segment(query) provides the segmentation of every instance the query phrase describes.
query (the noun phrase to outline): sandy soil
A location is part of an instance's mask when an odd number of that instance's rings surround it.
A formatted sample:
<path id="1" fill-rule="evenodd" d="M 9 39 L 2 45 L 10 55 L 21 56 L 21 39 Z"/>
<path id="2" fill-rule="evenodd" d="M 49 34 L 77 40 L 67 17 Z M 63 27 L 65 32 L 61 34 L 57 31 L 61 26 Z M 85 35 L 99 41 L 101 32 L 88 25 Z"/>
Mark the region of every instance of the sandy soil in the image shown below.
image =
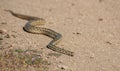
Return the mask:
<path id="1" fill-rule="evenodd" d="M 10 36 L 10 38 L 5 38 L 4 41 L 5 42 L 12 45 L 12 48 L 18 48 L 27 49 L 42 50 L 43 54 L 46 58 L 47 59 L 52 62 L 52 64 L 49 69 L 49 71 L 120 71 L 120 19 L 120 1 L 118 0 L 0 0 L 0 29 L 5 29 Z M 9 9 L 15 12 L 23 14 L 28 15 L 44 18 L 48 23 L 43 27 L 46 27 L 54 30 L 62 34 L 63 36 L 63 40 L 56 46 L 70 50 L 74 52 L 74 57 L 70 57 L 65 55 L 61 55 L 61 56 L 57 58 L 53 56 L 48 58 L 46 57 L 48 53 L 52 52 L 54 52 L 46 48 L 46 46 L 51 40 L 50 38 L 43 35 L 39 35 L 27 33 L 28 32 L 23 31 L 23 27 L 26 23 L 28 21 L 22 20 L 13 16 L 9 13 L 3 10 L 5 9 Z M 63 66 L 64 70 L 59 68 Z"/>

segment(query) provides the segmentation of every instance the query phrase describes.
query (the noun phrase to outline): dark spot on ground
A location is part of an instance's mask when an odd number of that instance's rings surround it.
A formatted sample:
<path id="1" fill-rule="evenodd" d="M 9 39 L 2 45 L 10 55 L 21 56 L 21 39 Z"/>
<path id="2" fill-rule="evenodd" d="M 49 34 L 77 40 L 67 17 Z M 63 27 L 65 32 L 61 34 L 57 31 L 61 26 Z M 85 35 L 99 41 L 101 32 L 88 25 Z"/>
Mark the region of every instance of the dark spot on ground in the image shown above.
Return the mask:
<path id="1" fill-rule="evenodd" d="M 111 45 L 112 43 L 110 41 L 106 41 L 107 44 Z"/>
<path id="2" fill-rule="evenodd" d="M 53 9 L 48 9 L 49 12 L 53 11 L 51 10 Z"/>
<path id="3" fill-rule="evenodd" d="M 97 19 L 100 21 L 103 21 L 103 19 L 101 18 Z"/>
<path id="4" fill-rule="evenodd" d="M 99 0 L 99 2 L 103 2 L 105 0 Z"/>
<path id="5" fill-rule="evenodd" d="M 71 3 L 71 6 L 75 6 L 75 3 Z"/>
<path id="6" fill-rule="evenodd" d="M 0 24 L 7 24 L 7 22 L 1 22 Z"/>
<path id="7" fill-rule="evenodd" d="M 3 37 L 8 38 L 10 38 L 10 36 L 11 35 L 7 34 Z"/>
<path id="8" fill-rule="evenodd" d="M 78 34 L 76 35 L 82 34 L 78 32 L 74 32 L 73 34 Z"/>

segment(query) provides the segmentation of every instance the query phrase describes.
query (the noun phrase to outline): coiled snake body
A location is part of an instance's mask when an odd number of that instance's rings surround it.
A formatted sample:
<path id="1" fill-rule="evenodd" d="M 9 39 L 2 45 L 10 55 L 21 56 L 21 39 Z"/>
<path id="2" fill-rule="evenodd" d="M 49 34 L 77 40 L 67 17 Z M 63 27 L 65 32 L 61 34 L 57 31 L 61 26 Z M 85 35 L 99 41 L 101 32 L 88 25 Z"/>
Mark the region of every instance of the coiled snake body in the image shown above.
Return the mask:
<path id="1" fill-rule="evenodd" d="M 41 27 L 38 26 L 44 24 L 45 24 L 45 20 L 41 18 L 30 16 L 20 14 L 16 13 L 12 12 L 14 11 L 8 10 L 4 10 L 10 12 L 13 16 L 23 19 L 28 20 L 28 23 L 22 28 L 26 31 L 32 33 L 36 33 L 40 34 L 38 33 L 43 34 L 49 37 L 53 38 L 53 40 L 47 45 L 47 49 L 48 48 L 54 51 L 64 54 L 69 56 L 73 56 L 73 52 L 72 52 L 68 50 L 62 49 L 64 48 L 60 48 L 56 46 L 55 46 L 60 40 L 62 37 L 62 35 L 50 29 L 45 28 Z"/>

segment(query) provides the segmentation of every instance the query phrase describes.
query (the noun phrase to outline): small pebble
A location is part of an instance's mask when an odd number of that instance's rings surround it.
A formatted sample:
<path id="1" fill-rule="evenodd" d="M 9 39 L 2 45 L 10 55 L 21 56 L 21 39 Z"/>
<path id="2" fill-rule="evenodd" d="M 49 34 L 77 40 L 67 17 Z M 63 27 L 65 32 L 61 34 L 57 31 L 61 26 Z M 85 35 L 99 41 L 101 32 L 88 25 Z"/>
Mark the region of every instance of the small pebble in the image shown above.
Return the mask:
<path id="1" fill-rule="evenodd" d="M 75 6 L 75 4 L 73 3 L 71 3 L 71 6 Z"/>
<path id="2" fill-rule="evenodd" d="M 106 43 L 111 45 L 112 43 L 108 41 L 106 41 Z"/>
<path id="3" fill-rule="evenodd" d="M 7 22 L 1 22 L 1 24 L 7 24 Z"/>
<path id="4" fill-rule="evenodd" d="M 99 18 L 99 21 L 103 21 L 103 19 L 101 18 Z"/>
<path id="5" fill-rule="evenodd" d="M 2 36 L 1 38 L 0 36 L 0 40 L 3 40 Z"/>
<path id="6" fill-rule="evenodd" d="M 77 34 L 78 35 L 82 33 L 77 32 L 72 34 Z"/>
<path id="7" fill-rule="evenodd" d="M 91 59 L 95 58 L 95 56 L 93 55 L 91 55 L 90 58 Z"/>
<path id="8" fill-rule="evenodd" d="M 8 38 L 10 38 L 10 36 L 11 35 L 7 34 L 3 37 Z"/>
<path id="9" fill-rule="evenodd" d="M 78 31 L 76 34 L 80 34 Z"/>
<path id="10" fill-rule="evenodd" d="M 14 38 L 16 38 L 16 35 L 10 35 Z"/>
<path id="11" fill-rule="evenodd" d="M 57 67 L 63 70 L 67 70 L 68 68 L 68 66 L 62 65 L 58 65 Z"/>
<path id="12" fill-rule="evenodd" d="M 4 29 L 0 29 L 0 34 L 6 34 L 7 32 L 8 31 Z"/>
<path id="13" fill-rule="evenodd" d="M 3 40 L 3 37 L 1 33 L 0 36 L 0 40 Z"/>

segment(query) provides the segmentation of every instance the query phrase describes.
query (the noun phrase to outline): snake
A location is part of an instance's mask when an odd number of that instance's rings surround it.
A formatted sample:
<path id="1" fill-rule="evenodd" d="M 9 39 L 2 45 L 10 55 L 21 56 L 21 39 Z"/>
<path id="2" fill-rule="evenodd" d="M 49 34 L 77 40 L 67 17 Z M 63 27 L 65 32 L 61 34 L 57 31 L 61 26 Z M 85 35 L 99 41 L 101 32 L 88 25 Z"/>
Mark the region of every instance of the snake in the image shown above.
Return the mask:
<path id="1" fill-rule="evenodd" d="M 46 22 L 46 20 L 45 19 L 32 16 L 25 15 L 13 12 L 12 10 L 4 10 L 8 12 L 9 12 L 14 16 L 24 20 L 27 20 L 28 21 L 23 28 L 25 31 L 30 33 L 37 34 L 42 34 L 47 36 L 53 39 L 54 40 L 50 41 L 48 45 L 46 46 L 47 48 L 59 53 L 64 54 L 69 56 L 73 56 L 74 54 L 74 52 L 67 50 L 63 48 L 61 48 L 56 46 L 59 41 L 60 43 L 61 38 L 62 40 L 62 35 L 61 34 L 56 32 L 56 31 L 46 28 L 40 26 L 40 25 L 44 25 Z"/>

